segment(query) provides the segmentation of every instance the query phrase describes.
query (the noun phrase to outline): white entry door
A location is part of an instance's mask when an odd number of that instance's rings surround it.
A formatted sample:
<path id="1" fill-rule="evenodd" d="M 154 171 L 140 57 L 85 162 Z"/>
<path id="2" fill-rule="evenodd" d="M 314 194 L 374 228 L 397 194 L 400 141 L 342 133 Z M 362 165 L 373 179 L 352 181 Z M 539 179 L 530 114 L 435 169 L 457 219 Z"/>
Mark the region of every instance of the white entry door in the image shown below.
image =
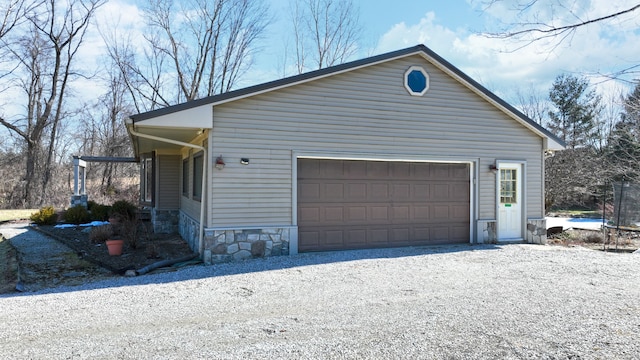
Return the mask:
<path id="1" fill-rule="evenodd" d="M 522 163 L 499 163 L 498 168 L 498 192 L 498 216 L 497 220 L 498 224 L 498 240 L 521 240 L 523 237 L 523 221 L 522 216 L 523 212 L 522 171 Z"/>

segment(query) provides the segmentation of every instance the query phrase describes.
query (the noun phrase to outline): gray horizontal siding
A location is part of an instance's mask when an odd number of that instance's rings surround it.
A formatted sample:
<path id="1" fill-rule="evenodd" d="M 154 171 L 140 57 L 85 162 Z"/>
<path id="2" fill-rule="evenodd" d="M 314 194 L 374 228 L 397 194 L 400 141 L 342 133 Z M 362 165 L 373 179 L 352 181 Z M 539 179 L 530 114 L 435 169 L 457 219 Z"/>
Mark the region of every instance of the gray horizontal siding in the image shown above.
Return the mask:
<path id="1" fill-rule="evenodd" d="M 292 220 L 291 204 L 292 152 L 305 152 L 357 154 L 378 154 L 391 157 L 413 156 L 426 159 L 461 158 L 479 161 L 479 218 L 495 218 L 495 174 L 487 169 L 496 159 L 526 160 L 528 179 L 528 217 L 542 216 L 541 157 L 542 139 L 421 58 L 416 56 L 358 70 L 217 106 L 214 110 L 214 128 L 211 138 L 213 155 L 223 154 L 227 165 L 223 171 L 214 170 L 212 187 L 214 203 L 212 217 L 214 226 L 289 224 Z M 424 97 L 410 96 L 403 87 L 403 73 L 412 65 L 423 65 L 430 76 L 430 89 Z M 251 158 L 250 166 L 239 164 L 240 157 Z"/>
<path id="2" fill-rule="evenodd" d="M 157 161 L 160 175 L 157 182 L 159 189 L 155 208 L 167 210 L 175 210 L 179 208 L 180 204 L 179 191 L 180 191 L 181 159 L 180 155 L 157 155 Z"/>

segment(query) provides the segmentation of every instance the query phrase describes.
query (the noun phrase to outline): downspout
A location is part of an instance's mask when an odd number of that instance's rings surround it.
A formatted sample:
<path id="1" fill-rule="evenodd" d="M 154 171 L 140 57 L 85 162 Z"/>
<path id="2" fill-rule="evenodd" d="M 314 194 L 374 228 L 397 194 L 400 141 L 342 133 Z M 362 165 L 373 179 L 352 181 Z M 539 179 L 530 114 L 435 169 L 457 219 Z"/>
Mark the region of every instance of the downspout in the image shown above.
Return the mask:
<path id="1" fill-rule="evenodd" d="M 207 199 L 206 194 L 206 178 L 208 163 L 207 151 L 205 147 L 193 144 L 146 134 L 140 133 L 134 130 L 133 124 L 129 123 L 127 127 L 130 134 L 139 137 L 149 139 L 181 146 L 188 147 L 204 151 L 204 157 L 205 161 L 203 165 L 203 169 L 201 191 L 202 195 L 200 213 L 200 221 L 198 243 L 198 252 L 201 258 L 204 254 L 204 243 L 203 239 L 205 210 L 206 206 L 205 199 Z"/>

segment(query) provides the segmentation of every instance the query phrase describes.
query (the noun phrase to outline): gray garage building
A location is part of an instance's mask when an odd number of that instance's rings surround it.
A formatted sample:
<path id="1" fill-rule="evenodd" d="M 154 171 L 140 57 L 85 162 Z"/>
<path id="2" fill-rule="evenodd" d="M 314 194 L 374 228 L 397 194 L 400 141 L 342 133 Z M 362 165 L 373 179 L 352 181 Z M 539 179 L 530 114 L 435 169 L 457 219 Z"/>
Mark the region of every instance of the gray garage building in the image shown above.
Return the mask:
<path id="1" fill-rule="evenodd" d="M 563 149 L 563 142 L 423 45 L 409 48 L 132 116 L 126 122 L 141 168 L 141 203 L 150 208 L 156 232 L 178 231 L 207 262 L 314 251 L 456 243 L 516 242 L 545 242 L 544 205 L 544 160 L 546 151 Z"/>

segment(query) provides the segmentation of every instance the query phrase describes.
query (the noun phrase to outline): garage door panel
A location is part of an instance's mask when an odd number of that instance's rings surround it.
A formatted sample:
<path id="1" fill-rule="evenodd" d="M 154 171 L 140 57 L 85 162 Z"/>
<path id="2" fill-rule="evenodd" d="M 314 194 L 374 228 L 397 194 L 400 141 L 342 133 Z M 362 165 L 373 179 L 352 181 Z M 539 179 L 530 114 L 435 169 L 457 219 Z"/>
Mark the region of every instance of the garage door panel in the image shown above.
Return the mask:
<path id="1" fill-rule="evenodd" d="M 343 223 L 345 220 L 344 214 L 344 210 L 342 206 L 336 207 L 338 206 L 331 206 L 327 207 L 324 207 L 324 220 L 328 222 L 339 223 Z"/>
<path id="2" fill-rule="evenodd" d="M 454 242 L 467 243 L 469 240 L 469 231 L 468 227 L 462 226 L 454 226 L 450 227 L 449 235 L 449 239 Z"/>
<path id="3" fill-rule="evenodd" d="M 450 185 L 448 184 L 440 184 L 436 183 L 431 185 L 430 190 L 431 191 L 429 199 L 435 201 L 446 201 L 451 199 L 450 190 Z"/>
<path id="4" fill-rule="evenodd" d="M 429 205 L 417 205 L 413 207 L 413 215 L 412 220 L 417 221 L 424 222 L 429 221 L 430 217 Z"/>
<path id="5" fill-rule="evenodd" d="M 324 184 L 324 190 L 322 194 L 325 200 L 329 200 L 343 201 L 344 198 L 345 184 L 341 182 L 339 183 L 328 183 Z"/>
<path id="6" fill-rule="evenodd" d="M 367 178 L 383 179 L 387 179 L 390 175 L 389 162 L 378 162 L 370 161 L 366 162 L 367 166 Z"/>
<path id="7" fill-rule="evenodd" d="M 358 228 L 354 229 L 348 229 L 346 232 L 348 235 L 346 242 L 347 245 L 354 246 L 362 246 L 366 245 L 367 241 L 366 242 L 367 236 L 367 232 L 366 228 Z"/>
<path id="8" fill-rule="evenodd" d="M 463 221 L 465 220 L 468 221 L 470 216 L 468 207 L 459 205 L 452 205 L 451 208 L 451 212 L 449 212 L 453 215 L 451 216 L 452 220 L 456 220 Z"/>
<path id="9" fill-rule="evenodd" d="M 347 192 L 344 200 L 347 202 L 363 201 L 367 200 L 367 183 L 350 183 L 352 184 L 347 184 L 346 189 L 347 187 Z"/>
<path id="10" fill-rule="evenodd" d="M 413 198 L 416 199 L 424 199 L 425 201 L 430 199 L 430 194 L 431 192 L 430 185 L 426 184 L 416 184 L 412 186 L 413 192 Z"/>
<path id="11" fill-rule="evenodd" d="M 449 210 L 449 206 L 447 205 L 436 205 L 432 206 L 432 214 L 431 219 L 438 220 L 442 220 L 446 221 L 449 217 L 450 215 Z"/>
<path id="12" fill-rule="evenodd" d="M 387 223 L 389 222 L 389 214 L 388 207 L 385 205 L 381 206 L 371 206 L 369 211 L 370 215 L 370 219 L 369 220 Z"/>
<path id="13" fill-rule="evenodd" d="M 411 196 L 411 184 L 407 183 L 394 183 L 396 184 L 392 184 L 392 195 L 394 200 L 399 201 L 408 201 L 416 198 Z"/>
<path id="14" fill-rule="evenodd" d="M 411 171 L 412 171 L 411 167 L 411 163 L 403 162 L 393 162 L 395 163 L 390 163 L 391 171 L 394 180 L 409 180 L 412 178 Z"/>
<path id="15" fill-rule="evenodd" d="M 368 242 L 374 246 L 385 244 L 389 243 L 389 229 L 387 228 L 373 228 L 368 231 L 367 238 Z"/>
<path id="16" fill-rule="evenodd" d="M 308 230 L 306 231 L 299 231 L 298 235 L 300 239 L 304 239 L 305 240 L 299 243 L 299 251 L 307 251 L 320 248 L 320 244 L 319 240 L 321 235 L 318 231 Z"/>
<path id="17" fill-rule="evenodd" d="M 408 243 L 411 239 L 411 228 L 407 227 L 402 227 L 398 228 L 393 228 L 391 233 L 392 239 L 393 242 L 402 243 Z"/>
<path id="18" fill-rule="evenodd" d="M 430 174 L 432 179 L 449 179 L 450 177 L 449 171 L 450 169 L 450 165 L 448 164 L 432 164 L 431 168 L 431 172 Z"/>
<path id="19" fill-rule="evenodd" d="M 316 182 L 306 182 L 298 185 L 298 191 L 299 195 L 297 200 L 304 202 L 319 200 L 321 199 L 321 193 L 320 189 L 321 185 Z"/>
<path id="20" fill-rule="evenodd" d="M 327 246 L 336 247 L 342 247 L 344 244 L 344 231 L 342 230 L 326 230 L 323 235 L 324 235 L 325 243 Z"/>
<path id="21" fill-rule="evenodd" d="M 467 177 L 468 177 L 469 171 L 468 166 L 465 164 L 451 164 L 450 167 L 450 177 L 452 178 L 461 179 Z"/>
<path id="22" fill-rule="evenodd" d="M 412 178 L 415 179 L 429 179 L 431 176 L 431 164 L 427 163 L 412 163 L 411 167 L 412 169 Z"/>
<path id="23" fill-rule="evenodd" d="M 310 223 L 308 224 L 318 223 L 318 225 L 321 221 L 320 212 L 320 208 L 316 206 L 316 207 L 312 206 L 306 207 L 298 207 L 298 221 L 301 223 Z"/>
<path id="24" fill-rule="evenodd" d="M 435 226 L 430 229 L 430 239 L 434 241 L 441 241 L 448 240 L 449 238 L 449 227 L 445 226 Z"/>
<path id="25" fill-rule="evenodd" d="M 393 223 L 407 223 L 411 221 L 411 206 L 409 205 L 399 205 L 395 206 L 391 206 L 391 212 L 392 216 L 391 219 Z"/>
<path id="26" fill-rule="evenodd" d="M 299 251 L 330 250 L 432 244 L 450 242 L 469 242 L 469 166 L 465 164 L 454 164 L 310 159 L 311 164 L 306 164 L 308 159 L 298 159 L 298 203 Z"/>
<path id="27" fill-rule="evenodd" d="M 413 239 L 416 241 L 423 241 L 427 242 L 431 240 L 430 233 L 431 235 L 430 229 L 429 227 L 421 226 L 415 226 L 413 230 Z"/>
<path id="28" fill-rule="evenodd" d="M 356 223 L 360 222 L 364 223 L 367 222 L 367 207 L 363 206 L 347 206 L 347 215 L 346 222 L 351 223 Z"/>
<path id="29" fill-rule="evenodd" d="M 369 185 L 370 189 L 368 199 L 370 201 L 387 201 L 391 198 L 390 193 L 390 185 L 388 182 L 378 183 L 373 183 Z"/>
<path id="30" fill-rule="evenodd" d="M 344 173 L 345 171 L 344 178 L 347 179 L 367 179 L 367 166 L 366 162 L 360 161 L 344 161 Z"/>

